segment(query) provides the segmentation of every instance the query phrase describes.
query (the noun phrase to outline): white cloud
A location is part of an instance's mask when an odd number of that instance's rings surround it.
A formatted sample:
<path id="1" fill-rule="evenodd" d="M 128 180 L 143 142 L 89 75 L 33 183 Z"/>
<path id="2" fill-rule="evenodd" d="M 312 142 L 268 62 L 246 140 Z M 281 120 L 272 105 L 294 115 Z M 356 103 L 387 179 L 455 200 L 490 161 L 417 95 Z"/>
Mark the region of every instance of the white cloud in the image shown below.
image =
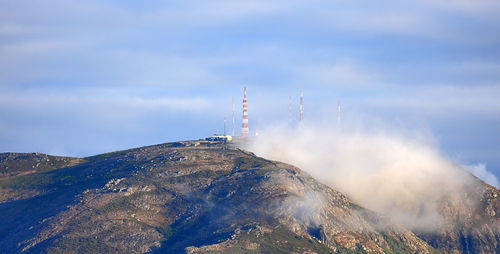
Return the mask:
<path id="1" fill-rule="evenodd" d="M 426 231 L 433 230 L 444 222 L 438 206 L 443 198 L 460 197 L 468 186 L 475 183 L 467 173 L 440 154 L 438 150 L 422 138 L 399 136 L 393 128 L 386 130 L 356 131 L 354 127 L 346 126 L 339 128 L 335 126 L 313 127 L 307 125 L 298 130 L 271 128 L 261 133 L 248 148 L 258 155 L 291 164 L 299 167 L 324 183 L 344 193 L 359 204 L 382 214 L 407 227 Z"/>
<path id="2" fill-rule="evenodd" d="M 367 107 L 375 107 L 390 108 L 394 111 L 399 110 L 422 113 L 433 116 L 448 116 L 454 114 L 472 113 L 491 114 L 500 114 L 500 102 L 497 97 L 500 92 L 500 85 L 481 85 L 471 86 L 456 84 L 435 84 L 433 85 L 415 85 L 406 87 L 403 85 L 387 85 L 384 90 L 387 92 L 382 95 L 363 98 L 358 102 Z"/>
<path id="3" fill-rule="evenodd" d="M 69 110 L 85 111 L 90 110 L 98 114 L 105 114 L 107 110 L 119 111 L 126 115 L 136 112 L 144 112 L 145 110 L 178 112 L 185 111 L 195 112 L 205 111 L 212 106 L 212 101 L 206 98 L 200 97 L 173 97 L 165 96 L 145 97 L 123 94 L 123 91 L 112 89 L 88 89 L 83 92 L 77 93 L 69 93 L 63 92 L 55 93 L 51 91 L 41 92 L 37 92 L 37 94 L 19 94 L 10 92 L 0 95 L 0 105 L 5 108 L 20 110 L 64 111 Z"/>
<path id="4" fill-rule="evenodd" d="M 11 54 L 13 53 L 25 55 L 31 54 L 42 53 L 50 53 L 56 51 L 66 50 L 70 48 L 76 48 L 74 47 L 83 43 L 75 41 L 51 40 L 29 40 L 31 41 L 26 41 L 15 43 L 0 45 L 0 52 L 3 54 Z"/>
<path id="5" fill-rule="evenodd" d="M 449 66 L 445 66 L 444 68 L 457 73 L 462 73 L 482 75 L 489 76 L 495 75 L 495 77 L 496 77 L 500 76 L 500 63 L 482 62 L 462 62 L 464 63 L 450 64 Z"/>
<path id="6" fill-rule="evenodd" d="M 477 163 L 479 164 L 468 165 L 464 165 L 464 167 L 470 171 L 473 174 L 482 180 L 489 184 L 498 188 L 500 187 L 500 184 L 497 177 L 491 172 L 487 170 L 486 165 L 485 163 Z"/>
<path id="7" fill-rule="evenodd" d="M 302 10 L 308 13 L 307 22 L 316 27 L 324 27 L 328 32 L 345 31 L 364 36 L 385 35 L 410 36 L 435 39 L 449 43 L 479 44 L 496 42 L 500 41 L 500 37 L 496 33 L 491 33 L 491 29 L 499 27 L 498 13 L 500 9 L 498 4 L 476 4 L 476 1 L 461 1 L 457 4 L 453 1 L 439 1 L 430 0 L 426 1 L 406 1 L 402 2 L 388 1 L 320 1 L 318 5 L 303 6 Z M 467 11 L 469 6 L 474 7 L 472 11 Z M 470 22 L 464 23 L 465 18 Z M 494 1 L 485 1 L 490 3 Z"/>
<path id="8" fill-rule="evenodd" d="M 351 6 L 350 9 L 333 10 L 328 21 L 331 26 L 365 33 L 390 34 L 412 35 L 425 36 L 434 35 L 440 25 L 435 21 L 431 15 L 420 12 L 417 7 L 416 11 L 412 11 L 402 8 L 395 8 L 391 7 L 387 8 L 365 8 L 357 6 Z"/>
<path id="9" fill-rule="evenodd" d="M 424 0 L 420 2 L 427 4 L 431 8 L 438 8 L 451 11 L 466 13 L 474 15 L 478 17 L 483 17 L 486 15 L 493 15 L 498 19 L 498 10 L 500 10 L 500 2 L 495 0 L 477 0 L 473 1 L 467 0 L 455 0 L 451 1 L 441 0 Z"/>
<path id="10" fill-rule="evenodd" d="M 202 111 L 208 109 L 211 105 L 210 101 L 204 98 L 152 98 L 130 97 L 126 97 L 124 98 L 120 98 L 115 102 L 122 105 L 133 108 L 133 107 L 137 107 L 149 109 L 164 109 L 173 110 Z"/>
<path id="11" fill-rule="evenodd" d="M 25 32 L 26 32 L 26 28 L 25 28 L 22 26 L 14 24 L 0 24 L 0 35 L 5 36 L 11 36 L 21 34 Z"/>
<path id="12" fill-rule="evenodd" d="M 341 60 L 332 64 L 315 64 L 296 67 L 299 78 L 303 79 L 303 82 L 309 82 L 313 81 L 314 83 L 333 87 L 356 88 L 360 88 L 372 86 L 373 82 L 377 82 L 378 76 L 374 73 L 361 68 L 358 64 L 356 64 L 351 60 Z"/>

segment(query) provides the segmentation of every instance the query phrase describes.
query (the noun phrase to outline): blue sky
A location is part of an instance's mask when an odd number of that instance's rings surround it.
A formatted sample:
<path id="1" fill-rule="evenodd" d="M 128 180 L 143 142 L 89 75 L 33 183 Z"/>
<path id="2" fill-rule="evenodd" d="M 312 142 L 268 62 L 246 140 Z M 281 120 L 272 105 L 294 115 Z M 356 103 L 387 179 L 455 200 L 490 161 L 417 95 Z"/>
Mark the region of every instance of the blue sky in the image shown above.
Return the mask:
<path id="1" fill-rule="evenodd" d="M 231 98 L 240 102 L 242 87 L 249 87 L 251 123 L 255 130 L 287 119 L 288 96 L 292 96 L 295 102 L 300 89 L 304 91 L 306 103 L 306 119 L 311 122 L 328 120 L 338 100 L 342 101 L 345 118 L 353 121 L 382 122 L 387 126 L 430 133 L 447 156 L 462 164 L 484 164 L 489 171 L 500 176 L 500 2 L 493 0 L 356 1 L 333 0 L 325 1 L 259 1 L 128 1 L 0 0 L 0 151 L 39 152 L 77 156 L 85 156 L 113 150 L 177 140 L 201 138 L 222 129 L 222 118 L 231 116 Z"/>

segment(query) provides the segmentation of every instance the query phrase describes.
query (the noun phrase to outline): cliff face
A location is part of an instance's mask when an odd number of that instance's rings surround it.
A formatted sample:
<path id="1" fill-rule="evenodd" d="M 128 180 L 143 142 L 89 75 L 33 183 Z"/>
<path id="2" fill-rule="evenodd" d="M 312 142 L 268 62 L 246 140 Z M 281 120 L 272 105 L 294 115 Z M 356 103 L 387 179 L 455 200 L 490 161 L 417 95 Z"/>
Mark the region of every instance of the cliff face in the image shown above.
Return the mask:
<path id="1" fill-rule="evenodd" d="M 457 242 L 453 234 L 462 229 L 457 223 L 463 219 L 452 215 L 458 212 L 443 205 L 443 211 L 450 211 L 450 218 L 455 218 L 451 226 L 438 233 L 415 233 L 390 223 L 384 218 L 354 203 L 342 194 L 320 183 L 299 169 L 287 164 L 267 160 L 236 148 L 220 144 L 193 142 L 177 142 L 116 152 L 80 159 L 73 158 L 58 168 L 38 170 L 35 163 L 19 164 L 16 174 L 0 179 L 0 194 L 5 197 L 0 204 L 0 212 L 3 216 L 3 222 L 0 226 L 0 248 L 6 253 L 205 253 L 428 253 L 438 252 L 432 246 L 448 252 L 461 251 L 464 245 L 459 237 Z M 499 233 L 495 223 L 498 212 L 498 190 L 490 187 L 489 191 L 482 192 L 484 206 L 471 216 L 467 226 L 474 239 L 481 239 L 469 250 L 487 253 L 495 248 Z"/>

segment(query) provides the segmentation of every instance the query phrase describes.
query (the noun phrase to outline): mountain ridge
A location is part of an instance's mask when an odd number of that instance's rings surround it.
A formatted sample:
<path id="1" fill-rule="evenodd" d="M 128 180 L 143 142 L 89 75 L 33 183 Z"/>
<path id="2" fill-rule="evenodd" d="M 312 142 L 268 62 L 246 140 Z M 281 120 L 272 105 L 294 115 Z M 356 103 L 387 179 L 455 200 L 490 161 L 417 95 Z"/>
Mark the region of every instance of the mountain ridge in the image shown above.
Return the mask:
<path id="1" fill-rule="evenodd" d="M 469 249 L 460 247 L 446 248 L 441 238 L 417 233 L 392 224 L 382 217 L 349 200 L 345 195 L 317 181 L 296 167 L 280 162 L 267 160 L 233 146 L 201 141 L 183 141 L 130 149 L 77 159 L 79 163 L 68 164 L 64 167 L 46 171 L 41 170 L 25 175 L 16 175 L 0 180 L 0 211 L 7 216 L 7 223 L 0 227 L 0 247 L 10 253 L 65 253 L 73 251 L 77 253 L 95 252 L 114 253 L 126 252 L 135 253 L 219 253 L 228 252 L 259 253 L 264 252 L 289 253 L 294 251 L 302 253 L 430 253 L 442 251 L 449 253 L 472 253 L 493 250 L 498 242 L 498 231 L 491 231 L 494 238 L 480 243 L 491 247 L 473 246 Z M 498 216 L 498 189 L 492 189 L 489 211 L 494 219 Z"/>

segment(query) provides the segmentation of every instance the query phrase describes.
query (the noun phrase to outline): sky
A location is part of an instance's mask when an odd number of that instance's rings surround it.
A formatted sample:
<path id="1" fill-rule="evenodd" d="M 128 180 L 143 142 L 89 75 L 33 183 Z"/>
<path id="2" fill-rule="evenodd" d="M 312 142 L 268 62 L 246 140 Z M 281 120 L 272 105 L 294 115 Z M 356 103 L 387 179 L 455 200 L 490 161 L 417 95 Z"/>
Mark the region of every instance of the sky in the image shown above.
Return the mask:
<path id="1" fill-rule="evenodd" d="M 420 133 L 431 137 L 447 157 L 486 177 L 500 176 L 500 4 L 498 0 L 434 0 L 382 1 L 311 0 L 202 1 L 198 0 L 170 1 L 93 0 L 81 1 L 51 0 L 0 0 L 0 152 L 40 152 L 58 155 L 81 156 L 171 141 L 203 138 L 223 129 L 224 116 L 231 123 L 232 100 L 236 102 L 238 131 L 243 86 L 248 88 L 251 131 L 256 131 L 287 120 L 290 96 L 294 117 L 298 117 L 298 94 L 303 90 L 305 103 L 305 118 L 309 123 L 333 121 L 337 102 L 341 101 L 343 121 L 365 126 L 380 126 L 384 129 Z"/>

